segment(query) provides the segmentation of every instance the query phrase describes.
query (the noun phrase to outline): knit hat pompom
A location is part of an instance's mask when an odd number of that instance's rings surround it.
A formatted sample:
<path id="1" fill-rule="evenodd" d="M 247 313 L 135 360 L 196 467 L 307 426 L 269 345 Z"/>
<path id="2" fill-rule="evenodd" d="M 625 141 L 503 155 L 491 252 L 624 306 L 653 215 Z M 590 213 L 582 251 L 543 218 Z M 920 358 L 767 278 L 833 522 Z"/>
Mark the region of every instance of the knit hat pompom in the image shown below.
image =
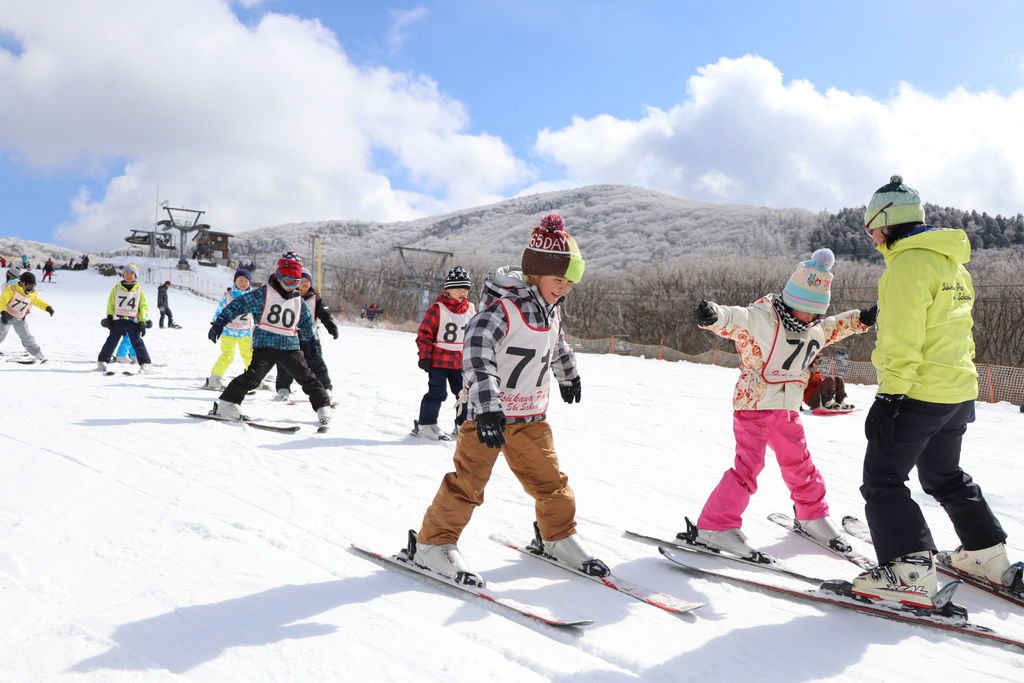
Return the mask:
<path id="1" fill-rule="evenodd" d="M 552 213 L 546 215 L 542 218 L 538 227 L 543 228 L 549 231 L 565 231 L 565 226 L 564 219 L 557 213 Z"/>
<path id="2" fill-rule="evenodd" d="M 822 248 L 815 251 L 812 255 L 811 260 L 818 266 L 820 270 L 826 271 L 830 271 L 835 262 L 835 256 L 831 249 L 826 248 Z"/>
<path id="3" fill-rule="evenodd" d="M 582 277 L 585 267 L 585 262 L 573 237 L 569 235 L 563 218 L 558 213 L 551 213 L 544 216 L 538 225 L 532 229 L 529 243 L 523 253 L 521 265 L 524 273 L 530 275 L 551 275 L 565 278 L 577 284 Z"/>
<path id="4" fill-rule="evenodd" d="M 810 260 L 800 263 L 784 288 L 782 294 L 783 303 L 791 309 L 813 314 L 822 315 L 827 311 L 830 301 L 830 292 L 833 276 L 831 269 L 835 262 L 835 256 L 831 249 L 821 248 L 814 252 Z"/>

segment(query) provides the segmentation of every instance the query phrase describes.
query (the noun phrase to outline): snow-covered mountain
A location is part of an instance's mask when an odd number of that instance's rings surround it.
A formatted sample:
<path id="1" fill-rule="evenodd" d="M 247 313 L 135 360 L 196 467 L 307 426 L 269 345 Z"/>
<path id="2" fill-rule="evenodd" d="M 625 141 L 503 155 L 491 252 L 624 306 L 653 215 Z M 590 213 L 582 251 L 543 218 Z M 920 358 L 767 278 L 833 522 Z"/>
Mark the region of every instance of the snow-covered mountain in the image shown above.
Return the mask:
<path id="1" fill-rule="evenodd" d="M 589 267 L 612 273 L 627 269 L 680 264 L 690 259 L 734 253 L 749 255 L 786 255 L 790 260 L 794 246 L 804 251 L 806 237 L 816 219 L 813 213 L 800 209 L 779 209 L 692 201 L 633 186 L 597 185 L 514 198 L 494 204 L 406 222 L 380 223 L 357 221 L 312 221 L 279 225 L 237 234 L 232 249 L 243 258 L 265 262 L 290 247 L 305 252 L 310 236 L 321 235 L 325 262 L 345 264 L 366 263 L 383 256 L 392 256 L 395 245 L 453 252 L 457 261 L 500 263 L 520 255 L 531 229 L 545 213 L 560 212 L 576 237 Z"/>
<path id="2" fill-rule="evenodd" d="M 932 630 L 749 591 L 734 585 L 692 577 L 662 559 L 654 547 L 623 538 L 624 529 L 670 534 L 681 529 L 684 515 L 694 516 L 734 456 L 731 406 L 735 369 L 628 357 L 579 354 L 584 400 L 576 405 L 554 402 L 549 413 L 560 463 L 576 493 L 579 531 L 617 575 L 707 605 L 688 617 L 677 617 L 509 550 L 487 539 L 491 532 L 527 538 L 535 506 L 500 458 L 481 506 L 459 542 L 467 560 L 497 593 L 595 621 L 584 629 L 560 631 L 359 556 L 349 549 L 355 541 L 392 554 L 405 543 L 407 529 L 418 527 L 443 475 L 451 468 L 451 444 L 418 442 L 407 437 L 426 386 L 412 334 L 348 324 L 322 344 L 340 404 L 331 433 L 317 436 L 310 406 L 275 403 L 265 391 L 245 399 L 246 414 L 300 427 L 298 434 L 283 435 L 188 419 L 184 411 L 206 411 L 215 395 L 198 388 L 218 353 L 206 336 L 214 302 L 173 290 L 169 301 L 181 330 L 150 330 L 145 338 L 157 367 L 154 375 L 104 377 L 92 368 L 106 333 L 98 324 L 113 280 L 91 272 L 62 272 L 38 291 L 57 311 L 52 318 L 35 309 L 28 321 L 50 362 L 32 367 L 3 362 L 21 348 L 14 333 L 0 347 L 0 382 L 6 398 L 0 426 L 0 682 L 228 681 L 524 682 L 597 683 L 708 681 L 1021 681 L 1023 653 Z M 1012 559 L 1024 559 L 1024 509 L 1020 503 L 1019 446 L 1022 414 L 1005 404 L 982 404 L 964 439 L 963 465 L 981 485 L 1007 532 Z M 851 386 L 849 392 L 859 411 L 843 417 L 803 417 L 811 450 L 826 480 L 833 515 L 862 514 L 863 415 L 876 386 Z M 849 579 L 857 570 L 764 519 L 769 512 L 790 510 L 790 499 L 771 456 L 743 521 L 752 542 L 811 575 Z M 965 586 L 956 597 L 976 622 L 1024 638 L 1024 611 Z M 913 482 L 911 487 L 941 547 L 957 542 L 943 510 Z M 442 425 L 451 428 L 451 400 L 442 409 Z"/>

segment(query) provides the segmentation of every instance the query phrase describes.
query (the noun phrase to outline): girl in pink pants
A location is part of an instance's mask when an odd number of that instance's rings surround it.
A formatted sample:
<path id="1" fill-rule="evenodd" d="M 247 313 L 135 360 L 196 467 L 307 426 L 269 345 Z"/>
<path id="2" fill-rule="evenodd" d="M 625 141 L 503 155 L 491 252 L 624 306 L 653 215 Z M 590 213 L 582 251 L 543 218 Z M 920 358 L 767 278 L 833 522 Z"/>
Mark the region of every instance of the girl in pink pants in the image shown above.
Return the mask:
<path id="1" fill-rule="evenodd" d="M 729 307 L 702 300 L 696 310 L 697 325 L 735 342 L 742 366 L 733 400 L 736 447 L 735 463 L 723 476 L 705 504 L 696 525 L 688 521 L 688 530 L 679 536 L 689 542 L 765 562 L 771 559 L 749 546 L 741 530 L 742 515 L 757 487 L 757 478 L 764 465 L 766 447 L 773 449 L 793 501 L 797 524 L 815 539 L 835 547 L 849 546 L 829 518 L 823 478 L 811 459 L 799 413 L 811 362 L 826 347 L 856 333 L 867 332 L 873 325 L 878 307 L 823 317 L 829 306 L 834 256 L 830 249 L 818 249 L 809 261 L 802 262 L 779 294 L 768 294 L 746 307 Z"/>

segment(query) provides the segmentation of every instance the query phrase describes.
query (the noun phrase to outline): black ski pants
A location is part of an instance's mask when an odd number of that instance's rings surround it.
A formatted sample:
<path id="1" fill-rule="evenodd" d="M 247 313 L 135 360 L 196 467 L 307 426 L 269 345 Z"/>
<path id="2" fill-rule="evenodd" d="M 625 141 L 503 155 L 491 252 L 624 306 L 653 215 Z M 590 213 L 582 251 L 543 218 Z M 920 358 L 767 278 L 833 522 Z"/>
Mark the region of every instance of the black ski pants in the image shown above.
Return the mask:
<path id="1" fill-rule="evenodd" d="M 160 328 L 164 328 L 165 326 L 164 322 L 167 321 L 167 325 L 172 326 L 174 325 L 173 314 L 170 308 L 165 304 L 158 307 L 160 314 L 158 323 Z"/>
<path id="2" fill-rule="evenodd" d="M 127 334 L 136 353 L 140 365 L 151 363 L 151 359 L 144 341 L 142 340 L 141 333 L 138 323 L 129 319 L 116 319 L 110 322 L 108 336 L 104 343 L 98 356 L 98 361 L 106 363 L 111 362 L 115 351 L 120 342 L 123 335 Z"/>
<path id="3" fill-rule="evenodd" d="M 300 341 L 300 345 L 306 364 L 324 388 L 329 391 L 333 388 L 326 364 L 323 358 L 322 350 L 319 339 L 314 339 L 309 341 Z M 282 364 L 278 362 L 275 386 L 278 390 L 284 388 L 290 390 L 294 378 Z"/>
<path id="4" fill-rule="evenodd" d="M 316 410 L 330 403 L 322 385 L 307 365 L 301 350 L 281 350 L 257 347 L 253 349 L 252 360 L 246 371 L 231 381 L 220 396 L 221 400 L 238 404 L 242 403 L 247 393 L 257 388 L 263 379 L 276 364 L 285 369 L 298 382 L 309 399 L 311 406 Z"/>
<path id="5" fill-rule="evenodd" d="M 912 552 L 937 549 L 927 524 L 907 485 L 910 471 L 916 466 L 923 490 L 939 502 L 949 517 L 964 548 L 976 551 L 1005 541 L 1006 535 L 987 503 L 980 488 L 960 466 L 961 443 L 968 423 L 975 420 L 974 401 L 952 404 L 939 404 L 905 398 L 894 424 L 894 443 L 885 447 L 874 441 L 868 441 L 863 470 L 863 484 L 860 489 L 865 501 L 865 512 L 879 563 L 885 563 Z"/>

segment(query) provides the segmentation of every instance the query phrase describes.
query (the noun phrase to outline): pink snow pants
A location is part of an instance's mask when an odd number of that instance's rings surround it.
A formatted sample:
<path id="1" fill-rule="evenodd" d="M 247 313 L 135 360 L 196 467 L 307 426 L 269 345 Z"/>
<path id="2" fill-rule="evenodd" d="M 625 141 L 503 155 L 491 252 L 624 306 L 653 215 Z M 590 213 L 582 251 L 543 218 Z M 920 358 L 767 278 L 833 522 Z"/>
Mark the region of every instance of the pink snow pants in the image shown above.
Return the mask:
<path id="1" fill-rule="evenodd" d="M 710 530 L 742 528 L 742 515 L 757 487 L 757 478 L 764 466 L 766 445 L 774 451 L 784 480 L 790 491 L 797 518 L 803 520 L 815 519 L 829 515 L 829 511 L 825 499 L 826 491 L 822 475 L 812 462 L 798 411 L 779 410 L 734 411 L 734 431 L 736 442 L 736 455 L 734 466 L 726 472 L 706 502 L 697 522 L 699 528 Z"/>

